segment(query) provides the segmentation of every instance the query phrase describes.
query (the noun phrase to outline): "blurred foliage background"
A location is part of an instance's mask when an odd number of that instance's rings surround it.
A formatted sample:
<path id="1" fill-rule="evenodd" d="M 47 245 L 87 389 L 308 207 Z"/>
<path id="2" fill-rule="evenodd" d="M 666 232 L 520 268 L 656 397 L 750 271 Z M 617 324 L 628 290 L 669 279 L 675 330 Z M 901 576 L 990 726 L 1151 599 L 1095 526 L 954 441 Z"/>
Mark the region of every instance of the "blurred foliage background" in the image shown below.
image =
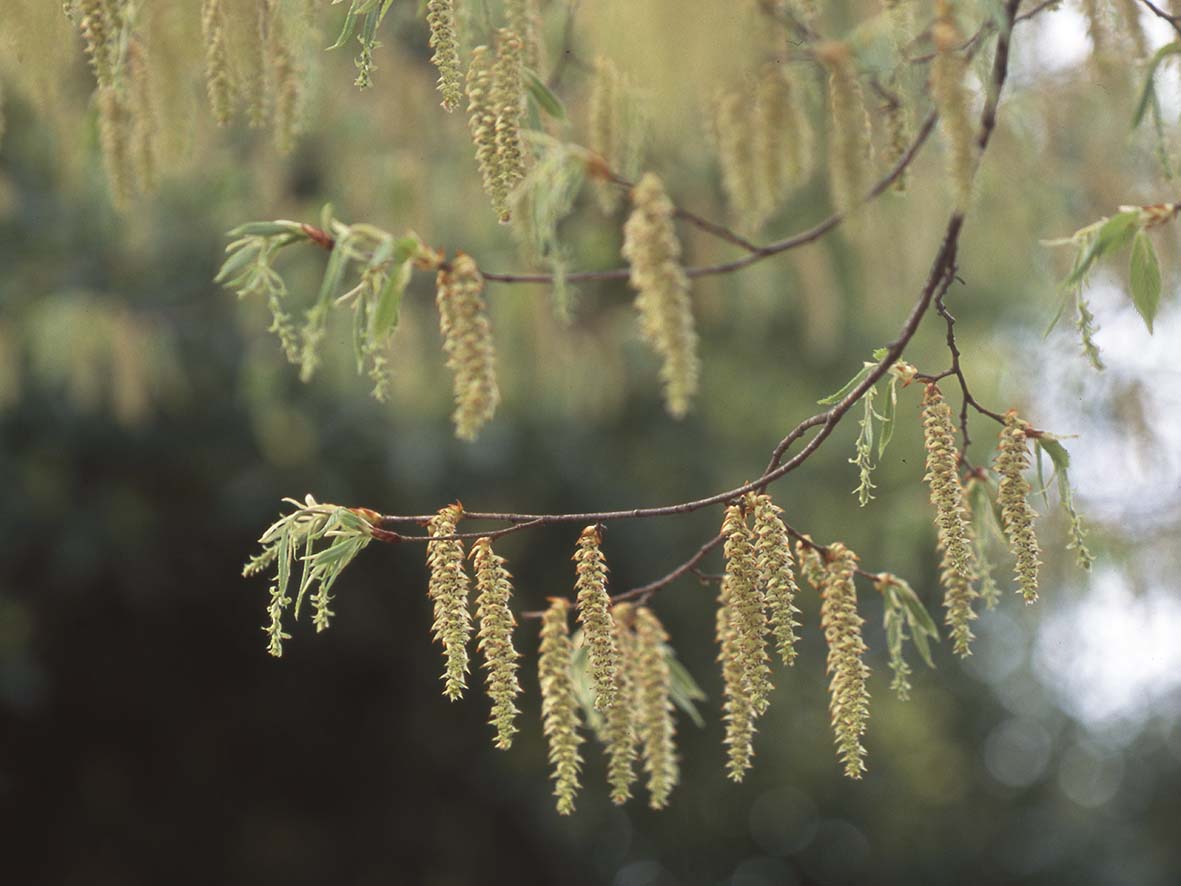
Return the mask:
<path id="1" fill-rule="evenodd" d="M 568 820 L 554 814 L 537 714 L 534 622 L 522 625 L 524 729 L 510 753 L 493 751 L 481 692 L 454 706 L 440 696 L 421 549 L 371 546 L 340 582 L 335 627 L 322 636 L 299 624 L 281 662 L 264 654 L 265 582 L 240 580 L 240 567 L 285 494 L 403 513 L 426 513 L 460 497 L 470 508 L 543 512 L 631 507 L 700 497 L 759 474 L 774 443 L 894 334 L 918 292 L 950 206 L 938 142 L 918 159 L 907 195 L 879 199 L 855 227 L 737 274 L 694 282 L 704 370 L 695 412 L 676 423 L 662 411 L 655 363 L 636 335 L 630 291 L 621 283 L 581 285 L 572 324 L 558 322 L 543 286 L 489 286 L 504 403 L 475 445 L 455 441 L 429 280 L 413 282 L 393 348 L 394 396 L 378 405 L 353 371 L 344 324 L 336 326 L 324 373 L 302 386 L 269 334 L 263 305 L 238 302 L 212 284 L 228 228 L 251 218 L 315 219 L 329 200 L 343 219 L 416 230 L 431 245 L 470 252 L 488 270 L 525 270 L 511 235 L 485 206 L 463 118 L 438 109 L 424 23 L 412 4 L 397 4 L 384 25 L 373 90 L 357 92 L 349 51 L 325 54 L 341 8 L 307 3 L 303 132 L 290 156 L 278 154 L 265 130 L 214 128 L 204 107 L 197 11 L 146 3 L 159 75 L 161 188 L 120 214 L 111 208 L 99 155 L 92 81 L 77 36 L 54 3 L 6 0 L 0 15 L 0 80 L 5 96 L 0 178 L 0 790 L 5 869 L 12 883 L 488 883 L 735 884 L 943 883 L 1166 884 L 1181 878 L 1181 673 L 1176 544 L 1181 513 L 1176 232 L 1159 233 L 1167 302 L 1151 340 L 1133 313 L 1118 272 L 1101 271 L 1091 291 L 1109 370 L 1089 370 L 1068 327 L 1042 339 L 1068 257 L 1038 246 L 1128 204 L 1171 198 L 1151 132 L 1126 126 L 1143 71 L 1130 45 L 1093 53 L 1083 14 L 1069 3 L 1017 28 L 1015 70 L 964 237 L 958 284 L 949 296 L 976 396 L 997 410 L 1016 405 L 1036 426 L 1071 435 L 1076 492 L 1101 560 L 1089 577 L 1073 569 L 1055 499 L 1036 500 L 1047 564 L 1041 603 L 1025 609 L 1012 594 L 978 622 L 976 655 L 961 664 L 943 647 L 905 705 L 889 695 L 879 599 L 864 593 L 874 697 L 866 779 L 846 782 L 832 755 L 816 596 L 804 593 L 802 659 L 784 673 L 758 738 L 756 769 L 737 787 L 723 777 L 711 587 L 685 579 L 654 598 L 680 656 L 708 694 L 706 727 L 679 722 L 684 778 L 665 813 L 608 804 L 600 756 L 590 747 L 578 812 Z M 681 204 L 713 217 L 726 216 L 703 110 L 712 90 L 740 80 L 769 31 L 754 7 L 612 0 L 579 11 L 560 88 L 570 123 L 545 123 L 561 139 L 585 138 L 586 60 L 606 52 L 645 85 L 653 132 L 647 161 Z M 868 568 L 906 576 L 934 610 L 940 597 L 914 390 L 907 391 L 873 503 L 857 510 L 851 416 L 817 455 L 773 490 L 792 524 L 821 540 L 845 540 Z M 617 590 L 661 576 L 717 530 L 713 510 L 673 519 L 611 525 L 605 544 Z M 575 527 L 553 527 L 504 539 L 523 609 L 569 591 Z M 604 217 L 586 193 L 561 231 L 577 269 L 619 265 L 620 217 Z M 783 237 L 829 214 L 823 163 L 757 235 Z M 943 323 L 929 317 L 907 356 L 925 372 L 944 369 Z M 284 257 L 294 299 L 312 296 L 324 258 L 310 250 Z M 826 11 L 826 29 L 839 37 L 877 6 L 845 1 Z M 731 248 L 684 228 L 686 255 L 695 264 L 733 256 Z M 567 3 L 542 4 L 551 69 L 563 43 Z M 1169 151 L 1181 100 L 1169 71 L 1160 79 Z M 996 428 L 973 423 L 977 464 L 987 459 Z M 1142 20 L 1153 44 L 1169 39 L 1162 24 Z"/>

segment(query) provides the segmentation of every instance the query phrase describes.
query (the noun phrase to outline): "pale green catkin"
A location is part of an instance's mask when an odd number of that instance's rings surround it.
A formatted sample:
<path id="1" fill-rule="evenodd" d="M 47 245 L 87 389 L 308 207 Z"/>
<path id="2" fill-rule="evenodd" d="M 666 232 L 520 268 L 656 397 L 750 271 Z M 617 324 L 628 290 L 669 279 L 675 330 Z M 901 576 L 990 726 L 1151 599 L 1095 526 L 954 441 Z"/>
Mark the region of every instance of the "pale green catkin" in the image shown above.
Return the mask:
<path id="1" fill-rule="evenodd" d="M 588 147 L 602 157 L 608 169 L 612 169 L 618 152 L 620 118 L 617 110 L 619 99 L 619 71 L 608 57 L 601 56 L 596 59 L 592 89 L 588 105 Z M 615 211 L 621 201 L 621 191 L 613 182 L 597 180 L 595 184 L 597 199 L 603 212 L 609 215 Z"/>
<path id="2" fill-rule="evenodd" d="M 909 147 L 913 134 L 911 130 L 911 112 L 902 99 L 895 95 L 888 100 L 883 107 L 887 130 L 886 161 L 888 168 L 893 169 L 902 159 Z M 891 186 L 896 193 L 906 193 L 909 185 L 909 169 L 903 169 Z"/>
<path id="3" fill-rule="evenodd" d="M 648 607 L 638 607 L 634 615 L 636 652 L 634 673 L 637 733 L 642 747 L 644 771 L 648 774 L 649 807 L 656 810 L 667 807 L 669 795 L 679 780 L 679 767 L 675 745 L 675 726 L 671 696 L 671 676 L 665 649 L 668 637 L 658 617 Z"/>
<path id="4" fill-rule="evenodd" d="M 715 126 L 723 189 L 726 195 L 732 217 L 737 223 L 753 230 L 760 226 L 767 216 L 770 195 L 760 187 L 761 170 L 757 155 L 755 109 L 745 91 L 732 91 L 722 95 L 717 104 Z"/>
<path id="5" fill-rule="evenodd" d="M 510 604 L 513 591 L 510 574 L 505 566 L 505 560 L 494 552 L 489 537 L 477 539 L 472 548 L 477 593 L 478 649 L 483 653 L 487 692 L 492 704 L 490 723 L 496 730 L 495 746 L 500 749 L 508 749 L 516 732 L 515 718 L 519 712 L 514 701 L 521 691 L 517 676 L 519 654 L 513 645 L 512 636 L 516 623 Z"/>
<path id="6" fill-rule="evenodd" d="M 758 572 L 754 550 L 754 537 L 740 505 L 730 505 L 726 510 L 721 530 L 724 537 L 725 570 L 719 600 L 719 638 L 721 645 L 725 702 L 726 737 L 725 742 L 728 747 L 728 776 L 735 781 L 741 781 L 753 758 L 754 720 L 765 712 L 768 705 L 771 685 L 765 637 L 767 628 L 764 600 L 758 589 Z"/>
<path id="7" fill-rule="evenodd" d="M 462 76 L 453 0 L 429 0 L 427 7 L 427 21 L 430 28 L 429 46 L 435 50 L 431 60 L 439 72 L 438 88 L 442 98 L 441 104 L 447 112 L 452 112 L 458 107 L 462 97 Z"/>
<path id="8" fill-rule="evenodd" d="M 299 111 L 302 88 L 302 74 L 295 62 L 293 49 L 289 43 L 279 7 L 280 0 L 266 0 L 269 11 L 267 31 L 265 35 L 265 68 L 268 73 L 267 82 L 270 93 L 273 135 L 276 149 L 280 154 L 287 154 L 293 149 L 299 128 Z"/>
<path id="9" fill-rule="evenodd" d="M 119 47 L 121 23 L 118 18 L 120 7 L 111 0 L 79 0 L 76 7 L 77 23 L 84 40 L 87 54 L 100 89 L 109 89 L 115 85 L 120 53 Z"/>
<path id="10" fill-rule="evenodd" d="M 770 63 L 761 70 L 756 87 L 756 129 L 754 141 L 755 152 L 762 178 L 761 186 L 770 197 L 765 201 L 771 208 L 806 177 L 814 149 L 812 129 L 800 89 L 789 79 L 787 70 L 781 64 Z"/>
<path id="11" fill-rule="evenodd" d="M 498 202 L 497 195 L 501 195 L 498 211 L 500 223 L 508 223 L 511 219 L 509 196 L 525 175 L 525 156 L 520 134 L 524 105 L 522 78 L 522 46 L 520 38 L 510 30 L 500 29 L 497 35 L 497 57 L 492 69 L 491 106 L 495 114 L 496 164 L 494 174 L 494 203 Z"/>
<path id="12" fill-rule="evenodd" d="M 205 50 L 206 87 L 211 110 L 218 126 L 228 126 L 231 119 L 235 88 L 229 63 L 225 12 L 221 0 L 204 0 L 202 8 L 202 26 Z"/>
<path id="13" fill-rule="evenodd" d="M 632 190 L 633 209 L 624 227 L 623 255 L 630 264 L 630 284 L 637 292 L 636 303 L 643 337 L 662 359 L 661 375 L 664 386 L 666 408 L 673 417 L 680 418 L 686 414 L 698 386 L 699 364 L 697 353 L 697 337 L 689 295 L 689 282 L 680 263 L 681 247 L 673 225 L 674 207 L 658 177 L 648 172 Z"/>
<path id="14" fill-rule="evenodd" d="M 453 417 L 457 438 L 473 441 L 483 426 L 494 415 L 500 396 L 496 378 L 495 352 L 486 304 L 482 295 L 483 279 L 473 259 L 464 253 L 458 253 L 451 263 L 441 268 L 437 276 L 437 302 L 444 351 L 448 368 L 452 371 L 455 406 Z"/>
<path id="15" fill-rule="evenodd" d="M 578 621 L 582 624 L 588 652 L 589 674 L 594 692 L 594 705 L 598 711 L 607 711 L 616 701 L 621 657 L 610 612 L 610 600 L 607 590 L 607 565 L 601 549 L 601 538 L 598 526 L 592 524 L 582 531 L 573 558 L 576 564 L 576 581 L 575 586 L 578 610 Z"/>
<path id="16" fill-rule="evenodd" d="M 99 88 L 97 95 L 99 133 L 105 168 L 113 204 L 120 209 L 126 208 L 134 194 L 134 182 L 130 171 L 132 167 L 132 139 L 133 120 L 126 103 L 118 88 L 110 86 Z"/>
<path id="17" fill-rule="evenodd" d="M 816 47 L 815 55 L 829 73 L 828 94 L 830 116 L 829 149 L 829 165 L 830 187 L 834 204 L 839 211 L 848 212 L 860 202 L 865 190 L 866 169 L 869 146 L 865 126 L 865 112 L 862 93 L 849 47 L 843 43 L 827 42 Z"/>
<path id="18" fill-rule="evenodd" d="M 858 779 L 865 770 L 864 760 L 866 751 L 861 742 L 867 726 L 869 711 L 869 695 L 867 685 L 869 669 L 861 658 L 867 650 L 860 631 L 864 621 L 858 614 L 854 579 L 857 557 L 840 543 L 832 543 L 829 547 L 826 575 L 822 591 L 821 620 L 828 647 L 827 672 L 830 676 L 830 713 L 837 751 L 848 777 Z"/>
<path id="19" fill-rule="evenodd" d="M 780 657 L 785 665 L 791 666 L 796 659 L 797 629 L 800 625 L 796 620 L 799 611 L 793 603 L 798 592 L 790 543 L 786 527 L 781 517 L 782 510 L 773 503 L 768 494 L 751 496 L 754 517 L 755 555 L 759 586 L 765 597 L 771 631 Z"/>
<path id="20" fill-rule="evenodd" d="M 579 773 L 582 759 L 578 751 L 583 739 L 578 730 L 580 724 L 578 708 L 571 672 L 573 651 L 569 633 L 568 616 L 569 602 L 563 598 L 551 598 L 549 606 L 542 617 L 538 666 L 542 704 L 543 732 L 548 742 L 548 757 L 552 767 L 558 814 L 567 815 L 574 811 L 574 799 L 580 786 Z"/>
<path id="21" fill-rule="evenodd" d="M 1026 602 L 1030 604 L 1038 599 L 1038 578 L 1040 550 L 1034 527 L 1035 513 L 1027 500 L 1032 486 L 1023 475 L 1029 464 L 1027 440 L 1028 423 L 1022 420 L 1013 409 L 1005 414 L 1005 426 L 1000 434 L 994 469 L 999 476 L 998 501 L 1001 508 L 1001 522 L 1016 561 L 1016 575 L 1020 590 Z"/>
<path id="22" fill-rule="evenodd" d="M 467 647 L 472 631 L 469 598 L 470 581 L 465 568 L 463 544 L 461 540 L 452 539 L 427 542 L 427 561 L 430 573 L 428 594 L 434 605 L 433 638 L 442 645 L 445 653 L 444 694 L 453 701 L 461 697 L 466 686 L 466 675 L 468 671 L 468 654 Z M 456 504 L 442 508 L 430 522 L 428 532 L 433 537 L 454 535 L 463 510 Z"/>
<path id="23" fill-rule="evenodd" d="M 499 215 L 507 210 L 507 193 L 502 189 L 498 169 L 498 160 L 496 142 L 496 111 L 493 101 L 493 66 L 488 47 L 480 45 L 473 49 L 466 77 L 466 92 L 468 99 L 469 129 L 473 142 L 478 169 L 481 175 L 484 189 L 491 199 L 494 211 Z"/>
<path id="24" fill-rule="evenodd" d="M 129 110 L 132 128 L 130 149 L 132 170 L 137 188 L 142 192 L 153 192 L 157 183 L 157 164 L 155 142 L 157 131 L 157 116 L 149 76 L 147 49 L 142 40 L 136 38 L 129 41 L 126 56 L 127 66 Z"/>
<path id="25" fill-rule="evenodd" d="M 936 50 L 936 56 L 932 63 L 930 84 L 932 96 L 940 115 L 940 127 L 947 144 L 947 161 L 957 205 L 961 212 L 970 204 L 976 157 L 976 147 L 970 112 L 970 98 L 965 81 L 968 70 L 967 59 L 959 50 L 963 41 L 949 3 L 941 0 L 938 5 L 939 16 L 932 28 L 932 37 Z"/>
<path id="26" fill-rule="evenodd" d="M 1141 14 L 1143 8 L 1137 0 L 1118 0 L 1122 22 L 1130 42 L 1135 58 L 1142 59 L 1146 57 L 1149 51 L 1150 43 L 1145 31 Z"/>
<path id="27" fill-rule="evenodd" d="M 519 35 L 522 42 L 522 59 L 525 66 L 540 75 L 543 63 L 542 20 L 537 0 L 506 0 L 505 10 L 508 29 Z"/>
<path id="28" fill-rule="evenodd" d="M 945 592 L 946 622 L 952 630 L 956 652 L 961 655 L 968 655 L 971 633 L 968 623 L 975 615 L 971 607 L 976 594 L 972 584 L 975 577 L 972 530 L 964 504 L 964 490 L 960 480 L 952 412 L 937 385 L 929 384 L 924 391 L 922 413 L 927 472 L 924 478 L 930 487 L 930 499 L 934 507 L 939 548 L 944 552 L 941 568 Z"/>
<path id="29" fill-rule="evenodd" d="M 635 727 L 636 697 L 635 671 L 636 665 L 636 640 L 633 632 L 634 604 L 625 602 L 614 605 L 611 610 L 612 628 L 621 666 L 616 671 L 616 694 L 614 703 L 604 712 L 603 737 L 607 754 L 607 778 L 610 789 L 610 798 L 615 805 L 623 805 L 631 796 L 631 788 L 636 778 L 635 768 L 637 735 Z"/>

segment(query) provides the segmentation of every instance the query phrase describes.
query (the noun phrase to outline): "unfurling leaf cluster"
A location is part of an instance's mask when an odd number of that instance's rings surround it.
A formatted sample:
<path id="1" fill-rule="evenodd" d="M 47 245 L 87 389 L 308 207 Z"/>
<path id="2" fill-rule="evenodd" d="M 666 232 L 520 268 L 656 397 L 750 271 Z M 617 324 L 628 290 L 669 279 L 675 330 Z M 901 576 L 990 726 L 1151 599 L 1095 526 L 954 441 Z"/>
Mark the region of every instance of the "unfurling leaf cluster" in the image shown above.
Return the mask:
<path id="1" fill-rule="evenodd" d="M 283 516 L 268 528 L 259 540 L 264 550 L 247 561 L 242 574 L 249 577 L 274 567 L 268 612 L 271 621 L 264 629 L 269 638 L 268 652 L 275 657 L 282 656 L 282 642 L 290 636 L 284 632 L 282 621 L 283 611 L 292 601 L 290 592 L 293 568 L 298 563 L 300 572 L 294 604 L 294 616 L 297 620 L 302 603 L 308 592 L 314 609 L 313 622 L 318 632 L 327 629 L 333 612 L 330 608 L 332 588 L 342 572 L 372 539 L 376 514 L 366 510 L 319 503 L 309 494 L 303 503 L 293 499 L 284 499 L 297 510 Z"/>

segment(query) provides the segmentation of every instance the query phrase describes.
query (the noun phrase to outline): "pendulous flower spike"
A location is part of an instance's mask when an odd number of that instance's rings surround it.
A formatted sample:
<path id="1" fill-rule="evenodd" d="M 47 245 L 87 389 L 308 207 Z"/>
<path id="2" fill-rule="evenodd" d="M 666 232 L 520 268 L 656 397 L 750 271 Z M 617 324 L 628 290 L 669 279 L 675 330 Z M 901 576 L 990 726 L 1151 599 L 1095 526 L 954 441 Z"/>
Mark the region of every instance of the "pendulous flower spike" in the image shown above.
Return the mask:
<path id="1" fill-rule="evenodd" d="M 571 672 L 573 650 L 569 633 L 568 614 L 569 602 L 563 598 L 551 598 L 549 606 L 542 616 L 538 665 L 542 705 L 543 731 L 548 743 L 548 755 L 552 768 L 558 814 L 567 815 L 574 811 L 574 799 L 580 786 L 579 775 L 582 759 L 578 751 L 583 739 L 578 730 L 580 720 Z"/>

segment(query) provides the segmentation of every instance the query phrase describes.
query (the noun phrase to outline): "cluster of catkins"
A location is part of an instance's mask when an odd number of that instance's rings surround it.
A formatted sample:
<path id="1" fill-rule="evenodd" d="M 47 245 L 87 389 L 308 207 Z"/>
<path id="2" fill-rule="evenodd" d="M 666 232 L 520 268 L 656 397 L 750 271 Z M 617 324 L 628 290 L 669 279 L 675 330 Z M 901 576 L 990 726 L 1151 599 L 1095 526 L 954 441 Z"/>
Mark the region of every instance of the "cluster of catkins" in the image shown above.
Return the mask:
<path id="1" fill-rule="evenodd" d="M 120 207 L 126 206 L 137 192 L 153 190 L 156 177 L 156 121 L 155 102 L 147 76 L 147 44 L 136 26 L 137 8 L 130 0 L 76 0 L 64 8 L 80 31 L 97 84 L 96 101 L 100 142 L 113 202 Z"/>
<path id="2" fill-rule="evenodd" d="M 926 457 L 926 477 L 934 507 L 939 550 L 942 554 L 941 578 L 945 593 L 946 623 L 950 629 L 955 653 L 968 656 L 973 635 L 969 624 L 976 616 L 972 603 L 981 595 L 976 583 L 988 581 L 988 566 L 975 533 L 966 500 L 967 489 L 960 476 L 956 432 L 951 408 L 936 384 L 927 384 L 921 405 Z M 1027 499 L 1032 488 L 1024 473 L 1029 464 L 1028 438 L 1031 427 L 1012 410 L 1005 414 L 993 468 L 999 477 L 997 496 L 1001 524 L 1016 562 L 1015 572 L 1020 592 L 1028 604 L 1038 597 L 1039 546 L 1034 529 L 1035 514 Z M 985 477 L 973 476 L 971 483 L 987 482 Z"/>
<path id="3" fill-rule="evenodd" d="M 650 807 L 663 809 L 679 777 L 666 634 L 657 616 L 647 606 L 612 601 L 607 592 L 607 569 L 598 526 L 589 526 L 581 533 L 574 559 L 576 563 L 575 593 L 596 709 L 603 719 L 598 733 L 605 746 L 611 799 L 619 805 L 630 799 L 639 760 L 646 775 Z M 542 704 L 543 733 L 548 741 L 558 812 L 571 814 L 580 783 L 583 718 L 575 688 L 573 640 L 570 631 L 568 598 L 552 598 L 541 619 L 538 673 Z M 516 698 L 522 692 L 517 676 L 519 655 L 511 638 L 517 622 L 511 609 L 512 581 L 503 559 L 493 551 L 490 537 L 477 538 L 470 551 L 475 579 L 478 649 L 482 654 L 497 748 L 508 749 L 516 732 Z M 441 509 L 430 523 L 427 559 L 430 572 L 428 592 L 434 607 L 434 633 L 445 652 L 444 695 L 453 700 L 462 696 L 469 667 L 468 646 L 473 630 L 469 599 L 471 585 L 462 540 L 454 537 L 463 509 L 457 504 Z"/>
<path id="4" fill-rule="evenodd" d="M 801 84 L 790 77 L 786 68 L 777 63 L 769 63 L 759 70 L 751 83 L 722 94 L 716 102 L 713 133 L 716 143 L 723 186 L 734 220 L 748 229 L 756 230 L 764 224 L 791 188 L 803 182 L 810 173 L 814 155 L 813 132 Z"/>

